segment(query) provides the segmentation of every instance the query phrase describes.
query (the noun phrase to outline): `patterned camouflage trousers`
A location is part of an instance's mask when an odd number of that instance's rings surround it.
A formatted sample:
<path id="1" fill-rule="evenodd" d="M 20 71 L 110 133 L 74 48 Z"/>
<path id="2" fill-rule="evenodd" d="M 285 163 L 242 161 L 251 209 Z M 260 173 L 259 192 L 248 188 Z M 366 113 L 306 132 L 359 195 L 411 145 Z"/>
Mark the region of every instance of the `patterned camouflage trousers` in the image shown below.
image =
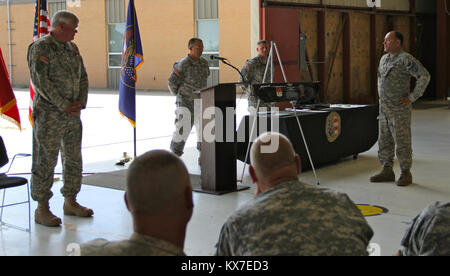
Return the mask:
<path id="1" fill-rule="evenodd" d="M 394 153 L 396 153 L 402 171 L 407 171 L 411 169 L 412 165 L 412 148 L 411 125 L 411 110 L 400 112 L 384 112 L 380 109 L 379 124 L 379 150 L 378 154 L 380 162 L 383 166 L 393 166 Z"/>
<path id="2" fill-rule="evenodd" d="M 184 151 L 185 144 L 189 136 L 193 126 L 195 125 L 196 130 L 197 134 L 197 149 L 201 151 L 202 132 L 201 123 L 201 100 L 198 99 L 194 101 L 193 99 L 187 99 L 177 95 L 176 108 L 175 131 L 174 131 L 170 147 L 171 151 L 180 157 Z"/>
<path id="3" fill-rule="evenodd" d="M 48 111 L 41 110 L 33 112 L 33 151 L 31 185 L 31 194 L 33 199 L 37 201 L 47 201 L 54 195 L 51 191 L 54 179 L 54 169 L 57 163 L 58 154 L 61 150 L 61 155 L 64 185 L 61 192 L 64 197 L 76 197 L 81 188 L 82 174 L 82 158 L 81 154 L 82 124 L 79 116 L 69 116 L 59 111 Z"/>

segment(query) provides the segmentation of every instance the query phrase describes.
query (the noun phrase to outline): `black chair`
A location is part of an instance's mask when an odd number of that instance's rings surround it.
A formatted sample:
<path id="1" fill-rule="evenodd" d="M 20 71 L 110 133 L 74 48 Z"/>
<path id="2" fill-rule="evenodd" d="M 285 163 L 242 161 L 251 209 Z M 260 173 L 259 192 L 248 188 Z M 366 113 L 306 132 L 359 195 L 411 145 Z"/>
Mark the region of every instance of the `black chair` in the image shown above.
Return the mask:
<path id="1" fill-rule="evenodd" d="M 0 190 L 3 190 L 3 197 L 1 206 L 0 219 L 0 226 L 5 226 L 25 231 L 30 232 L 31 228 L 31 221 L 30 200 L 30 196 L 28 180 L 22 177 L 10 177 L 7 175 L 16 157 L 23 157 L 32 156 L 29 154 L 16 154 L 10 163 L 8 170 L 5 172 L 0 174 Z M 21 204 L 28 204 L 28 229 L 23 228 L 10 224 L 3 222 L 3 208 L 13 206 Z M 27 196 L 28 200 L 23 202 L 19 202 L 11 204 L 5 205 L 5 197 L 7 189 L 19 187 L 26 185 L 27 189 Z M 9 162 L 9 160 L 5 146 L 2 138 L 0 135 L 0 169 Z"/>

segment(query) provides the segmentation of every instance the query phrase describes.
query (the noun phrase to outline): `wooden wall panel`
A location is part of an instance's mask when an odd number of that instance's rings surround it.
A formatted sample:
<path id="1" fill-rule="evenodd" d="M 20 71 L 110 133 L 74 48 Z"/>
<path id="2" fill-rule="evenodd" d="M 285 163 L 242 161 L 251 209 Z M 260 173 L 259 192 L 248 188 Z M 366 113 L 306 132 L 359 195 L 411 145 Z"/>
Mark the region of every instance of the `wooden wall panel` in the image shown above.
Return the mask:
<path id="1" fill-rule="evenodd" d="M 312 10 L 303 9 L 299 11 L 300 15 L 300 28 L 301 32 L 307 36 L 307 43 L 306 49 L 313 77 L 313 81 L 317 81 L 318 72 L 317 67 L 318 56 L 317 49 L 317 12 Z M 311 81 L 310 75 L 308 71 L 301 70 L 300 75 L 300 81 Z"/>
<path id="2" fill-rule="evenodd" d="M 376 33 L 377 47 L 377 60 L 379 61 L 384 54 L 385 54 L 384 49 L 384 44 L 383 46 L 384 39 L 387 33 L 392 29 L 389 25 L 390 25 L 390 20 L 392 23 L 392 19 L 389 18 L 389 16 L 383 15 L 377 15 L 376 18 L 376 29 L 377 35 Z"/>
<path id="3" fill-rule="evenodd" d="M 389 31 L 396 30 L 404 34 L 404 49 L 409 52 L 411 41 L 410 37 L 412 17 L 405 12 L 403 8 L 394 10 L 401 10 L 403 13 L 385 9 L 360 11 L 352 9 L 329 9 L 321 7 L 319 2 L 315 7 L 301 6 L 307 1 L 279 1 L 284 3 L 283 8 L 287 8 L 290 3 L 296 3 L 290 8 L 299 10 L 301 32 L 307 35 L 307 52 L 315 81 L 324 80 L 321 85 L 327 90 L 320 93 L 322 100 L 331 103 L 348 103 L 363 104 L 376 103 L 378 99 L 376 74 L 381 57 L 385 54 L 383 45 L 384 37 Z M 345 13 L 349 21 L 348 27 L 344 28 L 343 37 L 339 38 L 340 30 L 344 20 Z M 300 71 L 300 81 L 311 81 L 308 71 Z M 319 41 L 324 47 L 325 59 L 321 60 L 319 49 Z M 339 43 L 336 51 L 337 39 L 342 39 Z M 320 39 L 321 35 L 326 39 L 324 41 Z M 375 17 L 371 12 L 376 12 Z M 324 23 L 323 29 L 320 22 Z M 333 63 L 332 72 L 330 69 Z M 320 34 L 324 28 L 324 33 Z M 376 32 L 371 35 L 371 31 Z"/>
<path id="4" fill-rule="evenodd" d="M 327 100 L 331 103 L 342 103 L 344 99 L 343 94 L 343 43 L 342 39 L 343 34 L 342 30 L 343 26 L 343 20 L 342 13 L 336 12 L 327 12 L 326 27 L 327 31 L 326 35 L 327 57 L 326 63 L 327 73 L 326 77 L 330 82 L 326 84 L 327 90 Z M 334 59 L 334 65 L 333 62 L 333 57 Z M 337 50 L 335 54 L 335 49 Z"/>
<path id="5" fill-rule="evenodd" d="M 403 47 L 405 51 L 410 52 L 411 52 L 410 45 L 410 21 L 409 17 L 403 16 L 398 16 L 394 18 L 394 30 L 402 33 L 404 37 L 404 45 Z"/>
<path id="6" fill-rule="evenodd" d="M 450 55 L 447 50 L 447 53 L 447 90 L 449 94 L 444 96 L 449 96 L 450 98 Z M 447 30 L 446 28 L 447 33 L 446 37 L 447 39 L 446 46 L 447 44 L 447 49 L 450 48 L 450 15 L 447 15 Z M 450 1 L 447 0 L 447 6 L 450 7 Z"/>
<path id="7" fill-rule="evenodd" d="M 350 96 L 351 102 L 370 102 L 370 96 L 371 83 L 370 72 L 370 17 L 364 14 L 358 13 L 352 13 L 350 17 L 351 29 L 351 40 L 350 44 L 351 46 L 351 89 Z"/>

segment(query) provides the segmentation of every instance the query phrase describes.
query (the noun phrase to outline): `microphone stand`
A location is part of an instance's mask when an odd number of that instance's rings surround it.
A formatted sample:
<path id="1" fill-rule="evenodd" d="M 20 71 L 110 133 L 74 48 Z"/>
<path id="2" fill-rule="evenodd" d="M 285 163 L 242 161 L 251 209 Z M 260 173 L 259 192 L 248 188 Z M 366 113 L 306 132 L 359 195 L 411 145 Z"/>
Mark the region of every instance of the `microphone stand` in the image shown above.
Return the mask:
<path id="1" fill-rule="evenodd" d="M 241 77 L 243 82 L 245 83 L 245 78 L 242 74 L 240 70 L 234 66 L 225 59 L 220 59 L 220 61 L 226 65 L 231 67 L 237 71 Z"/>
<path id="2" fill-rule="evenodd" d="M 245 78 L 239 69 L 232 65 L 231 63 L 227 62 L 227 59 L 218 59 L 221 61 L 226 65 L 231 67 L 237 71 L 241 77 L 243 85 L 244 83 L 245 85 L 246 81 Z M 242 98 L 245 93 L 242 93 L 237 104 L 238 106 Z M 236 84 L 240 84 L 242 83 L 238 83 Z"/>

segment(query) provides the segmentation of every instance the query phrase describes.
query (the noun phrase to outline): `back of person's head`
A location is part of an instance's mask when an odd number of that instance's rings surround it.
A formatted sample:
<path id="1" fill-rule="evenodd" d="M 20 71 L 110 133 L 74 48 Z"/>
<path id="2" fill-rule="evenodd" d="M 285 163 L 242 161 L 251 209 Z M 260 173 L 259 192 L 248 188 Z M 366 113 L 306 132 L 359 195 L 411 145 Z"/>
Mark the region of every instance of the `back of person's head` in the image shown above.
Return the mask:
<path id="1" fill-rule="evenodd" d="M 128 207 L 133 214 L 156 215 L 162 212 L 179 214 L 181 208 L 192 209 L 192 190 L 188 172 L 183 162 L 175 155 L 169 152 L 161 150 L 154 150 L 137 157 L 129 167 L 127 178 L 127 195 Z"/>
<path id="2" fill-rule="evenodd" d="M 273 132 L 269 132 L 263 134 L 256 139 L 252 146 L 250 158 L 251 162 L 251 166 L 259 179 L 268 177 L 280 170 L 288 168 L 290 173 L 297 175 L 300 171 L 300 167 L 298 155 L 295 152 L 291 143 L 287 137 L 282 134 Z"/>

